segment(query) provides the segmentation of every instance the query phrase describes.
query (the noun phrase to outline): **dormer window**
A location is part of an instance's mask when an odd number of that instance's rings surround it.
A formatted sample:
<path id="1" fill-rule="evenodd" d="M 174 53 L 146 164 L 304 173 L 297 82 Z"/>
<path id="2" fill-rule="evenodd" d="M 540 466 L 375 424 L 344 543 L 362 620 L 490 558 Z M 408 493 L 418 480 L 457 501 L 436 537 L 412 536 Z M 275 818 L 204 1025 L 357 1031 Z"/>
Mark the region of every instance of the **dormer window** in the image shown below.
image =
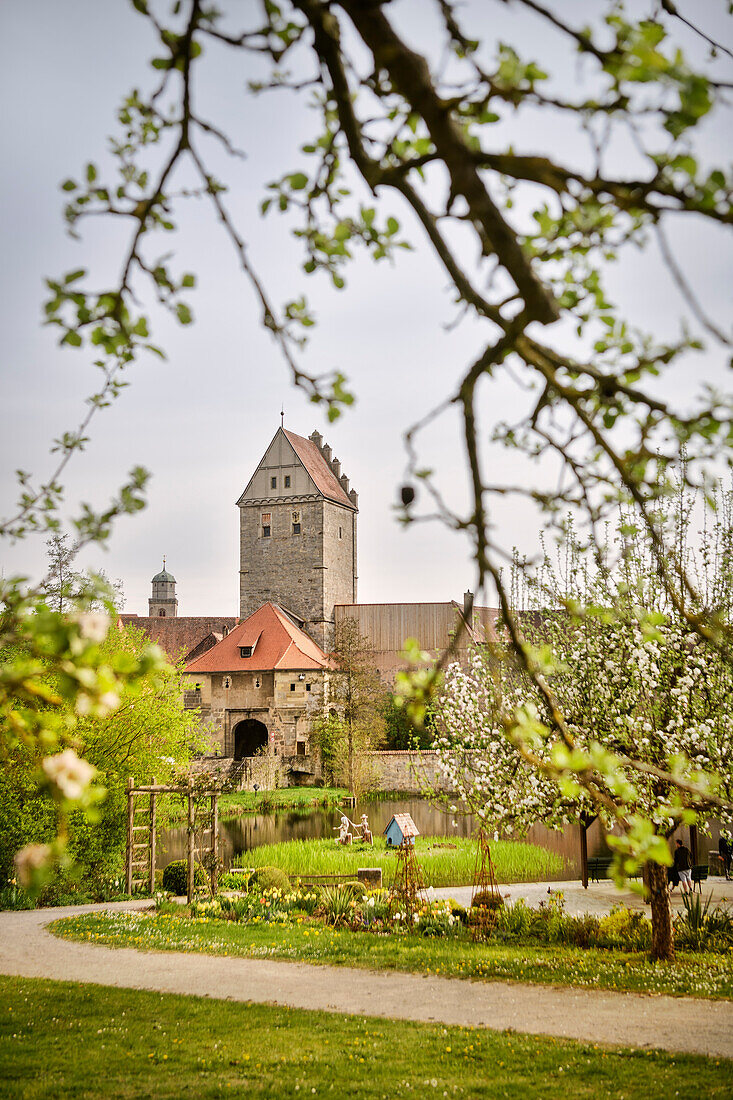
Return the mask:
<path id="1" fill-rule="evenodd" d="M 253 651 L 253 647 L 250 645 L 239 646 L 241 658 L 251 658 Z"/>

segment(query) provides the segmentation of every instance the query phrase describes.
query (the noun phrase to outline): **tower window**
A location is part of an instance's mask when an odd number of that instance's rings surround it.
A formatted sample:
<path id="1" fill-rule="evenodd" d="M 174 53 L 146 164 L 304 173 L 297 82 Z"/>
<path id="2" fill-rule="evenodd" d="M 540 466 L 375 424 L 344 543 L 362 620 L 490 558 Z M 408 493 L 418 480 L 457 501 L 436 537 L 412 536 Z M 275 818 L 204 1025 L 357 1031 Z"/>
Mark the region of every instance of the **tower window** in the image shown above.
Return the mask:
<path id="1" fill-rule="evenodd" d="M 277 487 L 277 478 L 275 477 L 271 477 L 271 489 L 276 489 Z"/>
<path id="2" fill-rule="evenodd" d="M 301 532 L 300 511 L 292 511 L 292 534 L 300 534 Z"/>
<path id="3" fill-rule="evenodd" d="M 166 615 L 165 609 L 160 609 L 158 613 L 158 616 L 161 617 L 165 617 Z"/>
<path id="4" fill-rule="evenodd" d="M 271 513 L 261 513 L 262 537 L 270 537 L 271 533 Z"/>
<path id="5" fill-rule="evenodd" d="M 291 683 L 290 686 L 290 691 L 293 692 L 295 691 L 296 687 L 295 683 Z"/>
<path id="6" fill-rule="evenodd" d="M 288 489 L 291 485 L 291 479 L 290 475 L 285 475 L 284 480 L 284 487 Z"/>
<path id="7" fill-rule="evenodd" d="M 342 539 L 342 528 L 343 527 L 339 526 L 338 531 L 338 538 L 341 539 Z"/>
<path id="8" fill-rule="evenodd" d="M 307 692 L 310 692 L 311 690 L 311 685 L 310 683 L 306 683 L 305 688 Z"/>

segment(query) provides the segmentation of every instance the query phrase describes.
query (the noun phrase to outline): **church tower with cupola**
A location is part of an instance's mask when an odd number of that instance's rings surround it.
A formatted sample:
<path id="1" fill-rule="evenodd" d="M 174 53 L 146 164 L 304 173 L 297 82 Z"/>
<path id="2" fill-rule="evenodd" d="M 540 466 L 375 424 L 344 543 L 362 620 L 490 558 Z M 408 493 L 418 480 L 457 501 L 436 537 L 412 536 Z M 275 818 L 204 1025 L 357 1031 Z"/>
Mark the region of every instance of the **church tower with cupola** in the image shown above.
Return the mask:
<path id="1" fill-rule="evenodd" d="M 149 617 L 166 618 L 177 617 L 178 605 L 176 594 L 176 580 L 166 569 L 166 560 L 164 556 L 163 561 L 163 569 L 152 578 L 152 595 L 149 601 Z"/>
<path id="2" fill-rule="evenodd" d="M 237 503 L 240 510 L 240 618 L 247 618 L 266 602 L 278 603 L 298 621 L 323 650 L 332 645 L 335 605 L 357 603 L 357 528 L 358 498 L 340 464 L 316 430 L 306 439 L 280 426 Z"/>

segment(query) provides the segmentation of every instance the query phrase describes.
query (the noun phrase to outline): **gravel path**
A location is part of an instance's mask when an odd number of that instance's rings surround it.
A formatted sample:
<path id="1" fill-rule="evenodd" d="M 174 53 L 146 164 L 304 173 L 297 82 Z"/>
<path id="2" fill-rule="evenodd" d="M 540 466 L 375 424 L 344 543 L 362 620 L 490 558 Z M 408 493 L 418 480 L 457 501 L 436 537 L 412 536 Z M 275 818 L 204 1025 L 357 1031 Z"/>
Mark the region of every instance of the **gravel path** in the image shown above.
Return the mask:
<path id="1" fill-rule="evenodd" d="M 639 894 L 627 889 L 618 890 L 610 879 L 591 884 L 586 891 L 578 880 L 547 883 L 531 883 L 499 884 L 499 892 L 513 903 L 521 898 L 531 907 L 537 907 L 542 901 L 547 902 L 551 894 L 563 893 L 565 911 L 573 916 L 589 913 L 601 916 L 609 913 L 614 905 L 621 904 L 650 914 L 649 906 Z M 722 877 L 712 877 L 702 884 L 702 897 L 706 900 L 711 894 L 713 904 L 730 905 L 733 901 L 733 881 L 727 881 Z M 462 905 L 468 906 L 471 900 L 472 886 L 438 888 L 434 891 L 437 898 L 452 898 Z M 684 908 L 680 890 L 676 889 L 670 894 L 673 911 L 678 912 Z"/>
<path id="2" fill-rule="evenodd" d="M 542 1034 L 585 1041 L 733 1058 L 733 1003 L 510 983 L 472 981 L 284 962 L 166 952 L 146 952 L 66 941 L 52 936 L 44 926 L 63 917 L 92 911 L 146 908 L 146 903 L 131 902 L 36 911 L 0 913 L 0 973 L 98 984 L 338 1012 Z"/>

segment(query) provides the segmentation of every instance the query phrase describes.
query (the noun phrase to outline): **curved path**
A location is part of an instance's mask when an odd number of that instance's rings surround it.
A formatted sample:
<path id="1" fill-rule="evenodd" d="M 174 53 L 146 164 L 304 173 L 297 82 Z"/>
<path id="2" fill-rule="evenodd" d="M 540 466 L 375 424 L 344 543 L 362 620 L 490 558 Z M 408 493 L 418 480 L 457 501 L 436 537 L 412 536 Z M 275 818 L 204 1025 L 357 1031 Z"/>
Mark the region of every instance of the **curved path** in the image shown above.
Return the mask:
<path id="1" fill-rule="evenodd" d="M 52 936 L 44 926 L 62 917 L 107 909 L 141 909 L 153 904 L 131 902 L 34 911 L 0 913 L 0 974 L 38 977 L 321 1010 L 541 1034 L 593 1042 L 733 1058 L 733 1002 L 607 992 L 515 983 L 483 982 L 285 962 L 168 952 L 147 952 L 67 941 Z"/>

